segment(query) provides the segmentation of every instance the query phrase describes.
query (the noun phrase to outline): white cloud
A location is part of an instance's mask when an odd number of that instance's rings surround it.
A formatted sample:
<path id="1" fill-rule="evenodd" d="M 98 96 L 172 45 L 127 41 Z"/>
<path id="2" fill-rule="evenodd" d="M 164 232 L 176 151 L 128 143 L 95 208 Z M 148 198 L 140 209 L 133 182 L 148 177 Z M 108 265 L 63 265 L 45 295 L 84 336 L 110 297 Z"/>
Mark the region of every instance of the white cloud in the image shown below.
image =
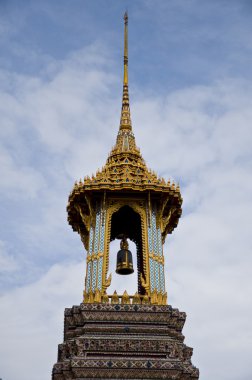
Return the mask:
<path id="1" fill-rule="evenodd" d="M 208 86 L 197 86 L 172 93 L 165 98 L 145 99 L 140 98 L 133 106 L 133 119 L 138 143 L 147 162 L 150 166 L 167 177 L 171 176 L 180 181 L 182 194 L 184 201 L 183 207 L 184 213 L 178 226 L 171 237 L 168 237 L 165 245 L 167 289 L 170 303 L 178 308 L 187 312 L 188 318 L 185 328 L 186 343 L 194 348 L 193 362 L 200 368 L 202 378 L 209 380 L 214 378 L 229 379 L 246 379 L 252 376 L 250 360 L 252 337 L 248 331 L 252 313 L 252 308 L 249 301 L 252 289 L 252 247 L 250 221 L 252 210 L 252 182 L 251 178 L 252 156 L 251 148 L 252 144 L 251 122 L 252 116 L 252 88 L 243 81 L 223 80 Z"/>
<path id="2" fill-rule="evenodd" d="M 112 90 L 117 84 L 117 78 L 107 73 L 106 69 L 110 62 L 101 46 L 95 44 L 90 47 L 71 55 L 64 61 L 55 62 L 53 59 L 40 77 L 17 74 L 1 70 L 0 80 L 2 85 L 0 93 L 1 123 L 1 144 L 0 148 L 1 174 L 0 190 L 3 198 L 4 212 L 11 217 L 6 220 L 20 245 L 14 249 L 25 266 L 25 271 L 30 271 L 29 265 L 38 263 L 42 272 L 48 268 L 47 259 L 51 264 L 62 257 L 73 257 L 69 243 L 74 241 L 66 221 L 66 210 L 67 198 L 75 181 L 87 174 L 91 174 L 102 165 L 115 137 L 111 138 L 113 129 L 108 127 L 104 139 L 99 138 L 106 125 L 118 124 L 115 111 L 116 104 L 112 95 Z"/>
<path id="3" fill-rule="evenodd" d="M 9 255 L 5 245 L 3 241 L 0 241 L 0 273 L 3 273 L 1 274 L 12 272 L 17 270 L 18 269 L 18 265 L 14 257 Z"/>
<path id="4" fill-rule="evenodd" d="M 45 186 L 44 179 L 35 169 L 29 166 L 20 164 L 19 162 L 14 162 L 14 160 L 11 156 L 3 147 L 0 151 L 1 178 L 0 191 L 6 196 L 11 199 L 16 197 L 21 198 L 33 198 L 37 196 L 39 191 Z"/>
<path id="5" fill-rule="evenodd" d="M 1 329 L 0 333 L 2 343 L 0 348 L 1 366 L 1 376 L 4 380 L 8 378 L 15 379 L 26 380 L 32 378 L 39 380 L 43 380 L 50 377 L 52 367 L 57 358 L 57 345 L 62 342 L 63 336 L 63 329 L 64 307 L 71 307 L 73 303 L 78 304 L 82 301 L 82 285 L 84 281 L 83 273 L 84 263 L 65 262 L 59 265 L 54 266 L 39 280 L 29 285 L 10 292 L 0 298 Z"/>
<path id="6" fill-rule="evenodd" d="M 170 303 L 189 314 L 185 329 L 186 343 L 194 347 L 193 362 L 200 367 L 202 379 L 211 380 L 218 377 L 224 380 L 247 379 L 251 373 L 248 354 L 251 346 L 251 336 L 248 332 L 252 309 L 248 301 L 251 293 L 251 242 L 250 219 L 252 213 L 251 190 L 251 107 L 252 89 L 241 80 L 221 80 L 208 86 L 196 86 L 171 93 L 164 96 L 143 96 L 136 91 L 132 111 L 133 126 L 137 142 L 149 166 L 167 178 L 171 176 L 180 181 L 184 204 L 184 215 L 173 235 L 167 239 L 165 250 L 167 270 L 167 287 Z M 41 380 L 48 377 L 56 357 L 57 344 L 62 342 L 63 308 L 81 300 L 85 267 L 74 263 L 66 264 L 66 260 L 76 259 L 82 249 L 78 236 L 67 229 L 65 209 L 68 194 L 74 180 L 91 173 L 104 164 L 107 154 L 114 143 L 119 119 L 120 98 L 115 100 L 118 78 L 107 74 L 105 54 L 94 46 L 69 57 L 66 61 L 50 63 L 42 78 L 26 77 L 8 74 L 2 97 L 1 110 L 6 128 L 1 129 L 3 147 L 0 152 L 3 161 L 1 189 L 7 199 L 16 198 L 12 213 L 17 243 L 28 262 L 28 278 L 40 264 L 42 273 L 49 264 L 52 268 L 38 280 L 6 293 L 1 300 L 3 327 L 0 360 L 4 378 L 26 380 L 26 373 L 36 371 Z M 0 257 L 7 270 L 15 268 L 15 259 L 4 250 Z M 13 358 L 17 358 L 15 367 L 11 365 Z M 115 281 L 111 289 L 119 283 L 114 274 Z M 116 263 L 111 260 L 111 272 Z M 239 365 L 234 361 L 239 356 Z M 59 265 L 53 265 L 56 259 Z"/>

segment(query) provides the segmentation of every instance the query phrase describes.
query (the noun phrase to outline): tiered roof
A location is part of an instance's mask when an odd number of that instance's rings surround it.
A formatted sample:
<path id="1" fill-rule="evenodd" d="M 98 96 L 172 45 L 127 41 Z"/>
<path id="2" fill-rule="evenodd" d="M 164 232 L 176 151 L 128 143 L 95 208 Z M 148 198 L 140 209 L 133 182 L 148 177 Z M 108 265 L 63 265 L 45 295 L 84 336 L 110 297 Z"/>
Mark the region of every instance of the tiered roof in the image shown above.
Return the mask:
<path id="1" fill-rule="evenodd" d="M 69 197 L 69 202 L 67 207 L 68 215 L 68 220 L 73 229 L 79 232 L 87 230 L 87 226 L 83 225 L 83 217 L 90 215 L 91 211 L 90 203 L 93 195 L 97 192 L 118 192 L 122 193 L 129 192 L 149 192 L 156 196 L 160 201 L 160 207 L 164 221 L 163 236 L 171 232 L 177 225 L 181 212 L 182 199 L 179 186 L 174 183 L 167 182 L 164 178 L 158 177 L 156 173 L 148 168 L 135 142 L 135 138 L 132 129 L 130 110 L 128 83 L 128 17 L 126 12 L 124 18 L 125 22 L 124 39 L 124 65 L 123 92 L 120 125 L 115 145 L 112 149 L 107 159 L 106 164 L 91 177 L 86 176 L 83 181 L 76 183 Z M 83 216 L 80 215 L 80 204 Z"/>

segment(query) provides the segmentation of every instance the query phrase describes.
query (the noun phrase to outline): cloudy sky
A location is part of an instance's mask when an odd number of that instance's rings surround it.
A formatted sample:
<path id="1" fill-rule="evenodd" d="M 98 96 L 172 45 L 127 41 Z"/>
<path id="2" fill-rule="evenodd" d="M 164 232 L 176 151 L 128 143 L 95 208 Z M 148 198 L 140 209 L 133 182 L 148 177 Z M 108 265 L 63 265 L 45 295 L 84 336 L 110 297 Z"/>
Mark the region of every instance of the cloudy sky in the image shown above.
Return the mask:
<path id="1" fill-rule="evenodd" d="M 127 7 L 129 14 L 129 72 L 132 121 L 137 143 L 148 165 L 161 175 L 179 182 L 184 200 L 182 217 L 177 229 L 168 237 L 164 248 L 166 261 L 166 285 L 170 304 L 188 313 L 184 331 L 186 344 L 194 348 L 193 362 L 200 370 L 202 380 L 252 380 L 251 284 L 252 272 L 251 240 L 252 190 L 252 39 L 252 2 L 248 0 L 158 0 L 115 1 L 110 0 L 36 1 L 0 0 L 0 192 L 1 198 L 0 261 L 0 377 L 4 380 L 50 380 L 51 369 L 57 358 L 57 345 L 62 342 L 64 308 L 81 303 L 85 270 L 85 253 L 78 235 L 67 225 L 66 203 L 75 180 L 91 174 L 104 164 L 108 153 L 115 141 L 119 123 L 122 90 L 123 14 Z M 113 273 L 112 293 L 115 286 L 120 290 L 121 284 Z M 129 283 L 127 289 L 131 294 L 137 287 Z"/>

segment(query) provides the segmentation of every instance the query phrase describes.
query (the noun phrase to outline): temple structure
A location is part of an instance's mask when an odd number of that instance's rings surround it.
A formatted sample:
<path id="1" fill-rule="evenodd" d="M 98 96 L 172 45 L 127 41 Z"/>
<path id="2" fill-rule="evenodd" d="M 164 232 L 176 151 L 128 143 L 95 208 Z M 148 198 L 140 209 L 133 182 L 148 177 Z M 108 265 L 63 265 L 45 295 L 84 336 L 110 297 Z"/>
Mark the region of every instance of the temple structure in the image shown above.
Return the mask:
<path id="1" fill-rule="evenodd" d="M 165 181 L 147 167 L 135 142 L 131 121 L 128 84 L 128 15 L 124 15 L 124 62 L 123 93 L 120 125 L 115 145 L 112 149 L 103 168 L 91 177 L 85 177 L 83 181 L 76 182 L 70 195 L 67 208 L 69 225 L 78 232 L 87 252 L 85 285 L 82 304 L 65 310 L 64 331 L 64 342 L 58 346 L 58 360 L 53 369 L 52 380 L 79 379 L 177 379 L 182 380 L 199 378 L 199 371 L 191 363 L 192 350 L 183 343 L 182 329 L 187 315 L 168 305 L 165 284 L 165 279 L 163 245 L 166 237 L 177 226 L 182 210 L 182 200 L 179 185 Z M 115 288 L 109 293 L 112 273 L 108 273 L 110 253 L 110 242 L 115 239 L 121 240 L 121 248 L 117 255 L 116 272 L 122 276 L 122 281 L 135 270 L 137 270 L 136 294 L 118 294 Z M 137 262 L 134 269 L 131 253 L 128 246 L 128 240 L 135 242 Z"/>

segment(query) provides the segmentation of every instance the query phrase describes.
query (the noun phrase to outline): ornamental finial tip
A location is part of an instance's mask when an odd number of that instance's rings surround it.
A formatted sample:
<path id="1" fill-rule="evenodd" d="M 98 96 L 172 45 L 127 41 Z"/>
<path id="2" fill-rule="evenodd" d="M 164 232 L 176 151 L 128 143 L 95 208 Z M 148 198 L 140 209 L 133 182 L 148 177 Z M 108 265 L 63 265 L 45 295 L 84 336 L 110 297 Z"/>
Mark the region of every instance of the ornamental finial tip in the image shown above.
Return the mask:
<path id="1" fill-rule="evenodd" d="M 132 129 L 131 125 L 130 110 L 129 102 L 128 81 L 128 15 L 127 10 L 124 15 L 124 63 L 123 84 L 123 92 L 122 107 L 120 125 L 120 130 L 126 130 L 131 131 Z"/>
<path id="2" fill-rule="evenodd" d="M 124 17 L 125 25 L 128 21 L 128 12 L 126 11 L 125 10 Z"/>

